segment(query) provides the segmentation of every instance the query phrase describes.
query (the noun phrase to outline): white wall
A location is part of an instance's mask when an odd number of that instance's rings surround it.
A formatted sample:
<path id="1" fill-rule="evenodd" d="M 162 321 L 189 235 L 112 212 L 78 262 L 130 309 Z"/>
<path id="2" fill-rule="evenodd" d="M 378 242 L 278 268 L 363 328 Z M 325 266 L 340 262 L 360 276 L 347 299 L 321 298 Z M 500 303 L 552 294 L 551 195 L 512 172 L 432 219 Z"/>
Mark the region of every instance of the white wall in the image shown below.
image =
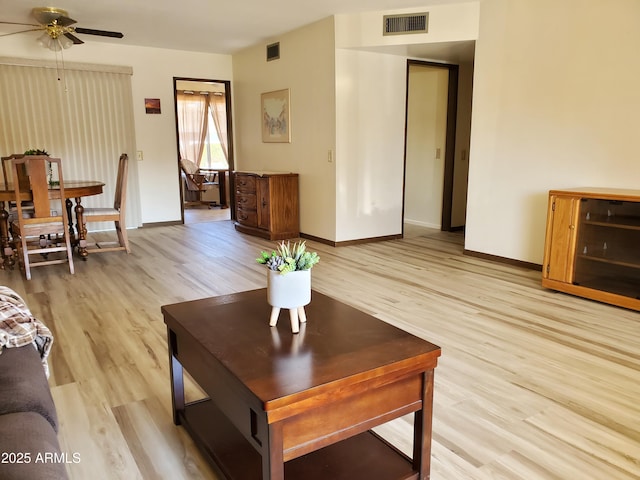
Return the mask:
<path id="1" fill-rule="evenodd" d="M 449 71 L 444 68 L 422 65 L 410 65 L 409 70 L 409 86 L 407 114 L 407 138 L 406 145 L 404 221 L 410 223 L 438 229 L 442 227 L 443 184 L 446 149 L 447 115 Z"/>
<path id="2" fill-rule="evenodd" d="M 454 5 L 349 15 L 336 15 L 336 111 L 337 148 L 336 153 L 337 207 L 336 241 L 341 241 L 397 235 L 402 232 L 402 187 L 404 164 L 404 142 L 407 57 L 358 50 L 380 46 L 463 41 L 477 38 L 479 4 L 475 2 Z M 429 11 L 429 33 L 425 34 L 382 36 L 383 14 L 418 12 Z"/>
<path id="3" fill-rule="evenodd" d="M 336 204 L 336 241 L 340 241 L 396 235 L 402 233 L 402 191 L 406 86 L 406 59 L 400 56 L 389 55 L 353 50 L 340 49 L 336 51 L 336 128 L 337 132 L 336 149 L 336 175 L 337 181 Z"/>
<path id="4" fill-rule="evenodd" d="M 231 56 L 207 54 L 141 47 L 133 47 L 88 40 L 85 44 L 72 47 L 64 52 L 64 59 L 68 61 L 133 66 L 132 87 L 137 149 L 144 152 L 144 160 L 138 166 L 142 219 L 143 224 L 180 220 L 180 204 L 173 88 L 173 77 L 188 77 L 221 80 L 232 80 Z M 26 33 L 2 38 L 0 42 L 0 56 L 46 59 L 54 60 L 54 53 L 39 46 L 36 40 L 37 34 Z M 162 111 L 160 115 L 145 115 L 144 98 L 160 98 Z M 131 160 L 136 158 L 135 152 L 129 152 Z"/>
<path id="5" fill-rule="evenodd" d="M 540 264 L 543 256 L 547 193 L 549 189 L 586 186 L 638 188 L 640 166 L 634 141 L 640 130 L 640 90 L 637 85 L 640 74 L 640 56 L 636 53 L 640 40 L 640 3 L 636 0 L 566 0 L 559 2 L 552 0 L 482 0 L 480 15 L 480 30 L 476 51 L 466 238 L 465 249 Z"/>
<path id="6" fill-rule="evenodd" d="M 337 48 L 356 48 L 380 46 L 433 43 L 470 40 L 475 40 L 477 35 L 478 23 L 479 1 L 446 5 L 433 5 L 421 8 L 403 9 L 384 11 L 374 11 L 361 14 L 337 15 L 336 44 Z M 398 35 L 382 36 L 383 20 L 383 15 L 391 14 L 422 13 L 429 12 L 428 33 L 422 34 Z"/>
<path id="7" fill-rule="evenodd" d="M 478 7 L 476 2 L 458 5 L 430 7 L 430 33 L 426 35 L 383 37 L 381 33 L 382 15 L 389 12 L 374 12 L 362 15 L 340 15 L 330 18 L 311 24 L 235 54 L 233 58 L 236 168 L 241 170 L 294 171 L 300 174 L 301 231 L 306 234 L 336 242 L 401 234 L 402 228 L 402 184 L 404 139 L 406 76 L 406 57 L 360 51 L 355 48 L 412 42 L 421 43 L 476 39 Z M 284 88 L 291 89 L 291 144 L 262 143 L 260 136 L 260 93 Z M 265 46 L 279 40 L 281 59 L 269 62 L 265 61 Z"/>
<path id="8" fill-rule="evenodd" d="M 334 240 L 336 207 L 335 142 L 334 30 L 332 17 L 320 21 L 283 35 L 237 53 L 233 56 L 235 133 L 236 141 L 236 169 L 241 170 L 288 172 L 297 172 L 299 176 L 300 202 L 300 227 L 303 234 Z M 261 93 L 290 88 L 290 113 L 291 143 L 261 143 Z M 266 45 L 275 41 L 280 41 L 280 59 L 266 62 Z"/>

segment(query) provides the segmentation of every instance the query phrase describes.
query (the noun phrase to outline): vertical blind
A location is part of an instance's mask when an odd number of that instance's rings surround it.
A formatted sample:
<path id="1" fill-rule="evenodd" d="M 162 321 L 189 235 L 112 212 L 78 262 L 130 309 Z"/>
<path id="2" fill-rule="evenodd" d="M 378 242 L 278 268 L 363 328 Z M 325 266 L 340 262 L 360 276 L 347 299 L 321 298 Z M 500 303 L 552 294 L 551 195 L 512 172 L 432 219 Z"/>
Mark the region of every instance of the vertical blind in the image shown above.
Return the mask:
<path id="1" fill-rule="evenodd" d="M 105 183 L 103 195 L 83 198 L 82 203 L 87 207 L 113 205 L 119 155 L 126 152 L 130 157 L 126 204 L 126 223 L 128 228 L 141 226 L 140 200 L 139 196 L 131 81 L 132 68 L 101 66 L 75 63 L 62 66 L 40 61 L 0 58 L 0 153 L 4 156 L 32 149 L 44 149 L 53 157 L 61 158 L 65 180 L 98 180 Z M 93 231 L 114 229 L 113 223 L 87 224 Z"/>

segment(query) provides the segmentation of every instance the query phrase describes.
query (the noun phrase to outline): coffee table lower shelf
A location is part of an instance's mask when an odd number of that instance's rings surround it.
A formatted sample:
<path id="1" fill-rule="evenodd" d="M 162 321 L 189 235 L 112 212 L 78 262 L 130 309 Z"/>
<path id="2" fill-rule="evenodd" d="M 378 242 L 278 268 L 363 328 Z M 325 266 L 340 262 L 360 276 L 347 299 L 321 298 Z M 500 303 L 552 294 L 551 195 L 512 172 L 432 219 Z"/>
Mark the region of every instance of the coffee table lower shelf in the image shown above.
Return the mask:
<path id="1" fill-rule="evenodd" d="M 373 432 L 368 431 L 285 463 L 285 480 L 344 480 L 358 478 L 373 480 L 417 480 L 418 472 L 414 470 L 410 459 Z M 255 480 L 261 478 L 261 456 L 216 406 L 210 399 L 189 403 L 179 414 L 180 421 L 198 446 L 229 480 Z"/>

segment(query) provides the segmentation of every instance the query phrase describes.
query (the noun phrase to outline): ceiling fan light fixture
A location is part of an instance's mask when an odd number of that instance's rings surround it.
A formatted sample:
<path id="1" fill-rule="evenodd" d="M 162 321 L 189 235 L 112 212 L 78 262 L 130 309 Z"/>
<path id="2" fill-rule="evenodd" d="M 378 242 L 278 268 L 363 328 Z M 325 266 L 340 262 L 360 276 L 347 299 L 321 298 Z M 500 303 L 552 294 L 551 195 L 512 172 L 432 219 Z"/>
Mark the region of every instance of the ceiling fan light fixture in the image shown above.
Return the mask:
<path id="1" fill-rule="evenodd" d="M 40 45 L 52 51 L 57 52 L 61 51 L 61 50 L 70 48 L 74 43 L 71 39 L 63 35 L 55 37 L 51 36 L 48 32 L 46 32 L 39 36 L 37 40 Z"/>
<path id="2" fill-rule="evenodd" d="M 61 51 L 63 49 L 63 45 L 61 43 L 59 38 L 55 38 L 55 39 L 45 34 L 38 38 L 39 43 L 46 48 L 52 51 L 57 52 Z"/>
<path id="3" fill-rule="evenodd" d="M 56 40 L 61 44 L 62 48 L 67 49 L 71 47 L 74 43 L 71 39 L 64 35 L 61 36 Z"/>
<path id="4" fill-rule="evenodd" d="M 52 40 L 48 48 L 53 51 L 56 52 L 58 52 L 62 50 L 63 48 L 58 39 L 52 39 Z"/>
<path id="5" fill-rule="evenodd" d="M 37 42 L 43 47 L 51 49 L 51 45 L 53 41 L 53 39 L 49 36 L 47 32 L 45 32 L 37 38 Z"/>

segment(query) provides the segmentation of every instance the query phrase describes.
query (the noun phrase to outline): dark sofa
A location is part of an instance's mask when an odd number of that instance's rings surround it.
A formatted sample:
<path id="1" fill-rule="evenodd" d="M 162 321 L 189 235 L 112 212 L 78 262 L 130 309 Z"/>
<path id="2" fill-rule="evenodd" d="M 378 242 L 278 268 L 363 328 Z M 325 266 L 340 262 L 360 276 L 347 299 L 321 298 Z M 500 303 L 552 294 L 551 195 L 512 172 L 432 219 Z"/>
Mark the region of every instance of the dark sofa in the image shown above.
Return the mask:
<path id="1" fill-rule="evenodd" d="M 3 348 L 0 358 L 0 480 L 51 480 L 68 479 L 65 464 L 69 459 L 61 452 L 57 436 L 58 422 L 56 411 L 39 352 L 34 347 L 32 343 L 21 347 Z"/>

